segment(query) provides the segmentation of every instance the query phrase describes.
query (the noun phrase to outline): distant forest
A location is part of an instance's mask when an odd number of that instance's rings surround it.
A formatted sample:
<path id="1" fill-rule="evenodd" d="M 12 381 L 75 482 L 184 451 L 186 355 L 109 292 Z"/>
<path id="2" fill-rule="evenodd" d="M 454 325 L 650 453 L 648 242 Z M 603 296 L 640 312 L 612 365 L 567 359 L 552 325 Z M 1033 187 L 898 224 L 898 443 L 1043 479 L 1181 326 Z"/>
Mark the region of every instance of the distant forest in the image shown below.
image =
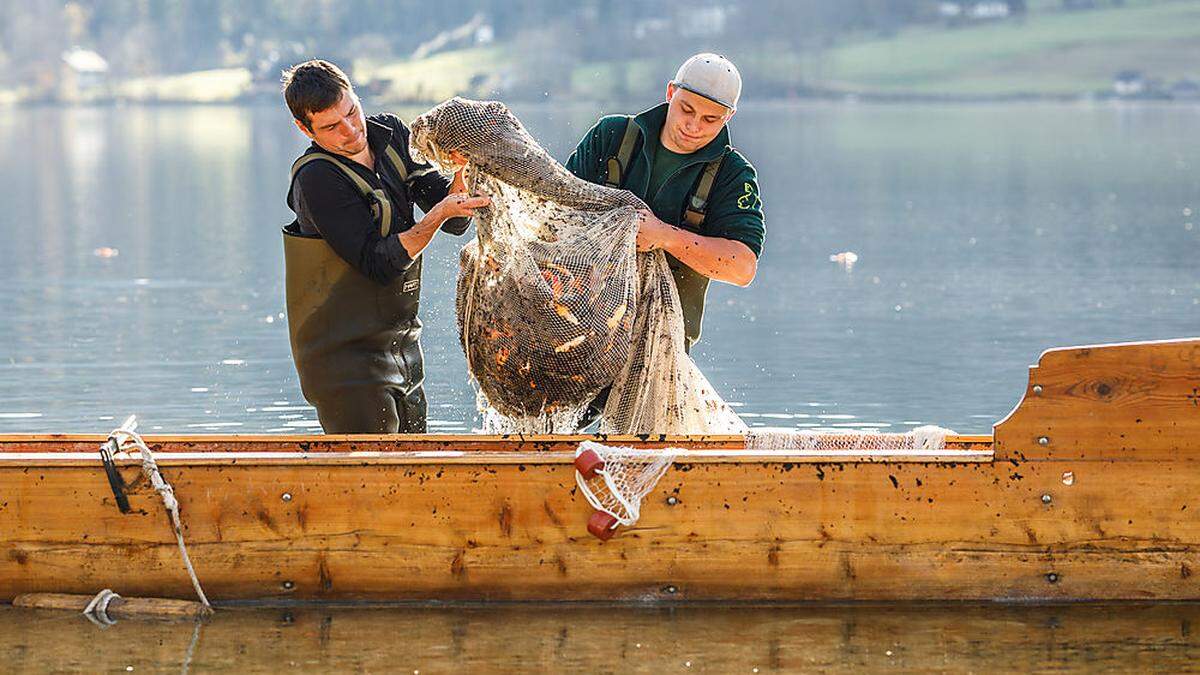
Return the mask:
<path id="1" fill-rule="evenodd" d="M 339 58 L 404 59 L 421 45 L 452 44 L 435 40 L 474 19 L 494 42 L 545 45 L 545 58 L 573 63 L 679 54 L 690 37 L 700 36 L 732 49 L 775 50 L 792 54 L 818 51 L 854 34 L 886 35 L 910 24 L 947 22 L 947 5 L 1003 7 L 1005 16 L 1018 17 L 1030 9 L 1025 1 L 948 3 L 935 0 L 671 0 L 459 0 L 451 3 L 419 0 L 76 0 L 68 3 L 43 0 L 0 0 L 0 86 L 52 84 L 66 50 L 77 46 L 100 54 L 113 77 L 141 77 L 227 67 L 248 68 L 256 78 L 277 78 L 281 66 L 314 53 Z M 1114 0 L 1032 1 L 1035 8 L 1066 9 L 1115 4 Z"/>

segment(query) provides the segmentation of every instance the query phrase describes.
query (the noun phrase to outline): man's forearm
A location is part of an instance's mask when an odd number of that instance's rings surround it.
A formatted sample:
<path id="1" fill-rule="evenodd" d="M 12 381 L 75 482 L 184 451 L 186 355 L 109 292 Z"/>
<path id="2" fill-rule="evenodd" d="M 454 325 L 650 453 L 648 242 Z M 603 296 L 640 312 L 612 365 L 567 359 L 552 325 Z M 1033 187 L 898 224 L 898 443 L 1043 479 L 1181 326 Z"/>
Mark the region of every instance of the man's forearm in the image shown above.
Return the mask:
<path id="1" fill-rule="evenodd" d="M 440 227 L 447 219 L 442 215 L 442 211 L 435 206 L 417 223 L 411 228 L 398 234 L 401 243 L 411 258 L 415 259 L 429 244 Z"/>
<path id="2" fill-rule="evenodd" d="M 742 242 L 720 237 L 707 237 L 693 233 L 678 227 L 671 227 L 669 233 L 665 238 L 662 248 L 683 263 L 699 273 L 712 279 L 740 286 L 747 286 L 754 280 L 757 268 L 757 258 L 751 249 Z"/>

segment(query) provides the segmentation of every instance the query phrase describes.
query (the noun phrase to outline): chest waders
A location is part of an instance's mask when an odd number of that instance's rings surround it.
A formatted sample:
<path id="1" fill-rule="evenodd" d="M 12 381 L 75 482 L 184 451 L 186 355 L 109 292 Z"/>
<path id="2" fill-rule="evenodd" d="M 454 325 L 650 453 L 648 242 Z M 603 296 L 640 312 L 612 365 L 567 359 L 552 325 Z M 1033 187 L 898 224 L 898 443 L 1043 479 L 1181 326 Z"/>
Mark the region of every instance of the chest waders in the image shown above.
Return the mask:
<path id="1" fill-rule="evenodd" d="M 426 429 L 426 402 L 423 390 L 423 357 L 419 343 L 421 324 L 418 317 L 422 259 L 419 255 L 405 273 L 387 285 L 378 285 L 348 264 L 318 235 L 304 235 L 296 222 L 284 229 L 286 299 L 291 347 L 304 398 L 316 408 L 325 433 L 424 433 Z M 376 189 L 351 168 L 325 153 L 311 152 L 298 159 L 290 170 L 293 181 L 300 168 L 312 161 L 326 161 L 339 168 L 369 203 L 381 235 L 387 237 L 392 227 L 392 205 L 384 189 Z M 385 160 L 402 180 L 408 180 L 406 167 L 393 146 L 386 147 Z"/>
<path id="2" fill-rule="evenodd" d="M 687 351 L 700 338 L 703 315 L 710 279 L 694 270 L 668 253 L 666 257 L 676 285 L 683 315 Z M 698 233 L 705 219 L 710 193 L 725 156 L 707 162 L 696 184 L 691 191 L 684 213 L 684 220 L 692 230 Z M 607 173 L 604 184 L 613 188 L 622 188 L 633 156 L 635 145 L 641 133 L 639 126 L 631 116 L 627 121 L 617 155 L 606 160 Z"/>

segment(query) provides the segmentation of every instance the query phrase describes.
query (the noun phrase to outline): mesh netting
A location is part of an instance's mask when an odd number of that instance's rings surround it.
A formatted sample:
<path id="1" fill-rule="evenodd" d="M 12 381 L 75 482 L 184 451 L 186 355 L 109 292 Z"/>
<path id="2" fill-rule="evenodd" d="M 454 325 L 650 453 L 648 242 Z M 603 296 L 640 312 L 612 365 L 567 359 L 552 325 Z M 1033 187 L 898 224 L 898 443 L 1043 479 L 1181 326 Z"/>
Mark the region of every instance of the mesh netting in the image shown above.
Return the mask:
<path id="1" fill-rule="evenodd" d="M 930 425 L 925 425 L 904 433 L 868 433 L 848 430 L 839 432 L 798 430 L 784 430 L 774 431 L 752 430 L 746 433 L 745 446 L 746 450 L 769 451 L 796 451 L 807 452 L 850 451 L 867 453 L 875 451 L 930 450 L 944 449 L 946 436 L 955 434 L 952 430 Z"/>
<path id="2" fill-rule="evenodd" d="M 456 308 L 461 342 L 478 394 L 487 432 L 572 433 L 587 406 L 605 387 L 613 387 L 603 413 L 602 433 L 741 433 L 746 427 L 685 353 L 682 314 L 674 282 L 663 252 L 636 253 L 637 210 L 647 207 L 634 194 L 580 180 L 555 161 L 503 104 L 453 98 L 419 117 L 412 125 L 411 144 L 414 155 L 422 155 L 446 170 L 453 168 L 452 151 L 467 157 L 466 178 L 470 191 L 490 197 L 492 206 L 476 211 L 477 237 L 461 251 Z"/>
<path id="3" fill-rule="evenodd" d="M 594 452 L 604 463 L 603 468 L 597 470 L 594 477 L 588 479 L 576 471 L 576 480 L 581 492 L 594 509 L 611 514 L 621 525 L 632 526 L 639 518 L 641 501 L 649 493 L 674 462 L 677 450 L 671 449 L 642 450 L 626 447 L 613 447 L 585 440 L 578 449 L 576 456 L 588 451 Z"/>
<path id="4" fill-rule="evenodd" d="M 658 449 L 642 449 L 609 446 L 586 440 L 577 448 L 576 457 L 590 451 L 603 460 L 603 466 L 589 479 L 577 471 L 576 480 L 581 492 L 594 508 L 612 515 L 621 525 L 630 526 L 639 519 L 641 502 L 680 455 L 702 456 L 707 453 L 670 448 Z M 845 452 L 859 454 L 913 451 L 933 451 L 945 449 L 947 436 L 955 434 L 951 430 L 935 426 L 922 426 L 905 433 L 821 432 L 804 430 L 758 431 L 746 433 L 744 450 L 759 453 L 777 452 L 786 456 Z M 728 451 L 715 450 L 710 454 L 728 454 Z"/>

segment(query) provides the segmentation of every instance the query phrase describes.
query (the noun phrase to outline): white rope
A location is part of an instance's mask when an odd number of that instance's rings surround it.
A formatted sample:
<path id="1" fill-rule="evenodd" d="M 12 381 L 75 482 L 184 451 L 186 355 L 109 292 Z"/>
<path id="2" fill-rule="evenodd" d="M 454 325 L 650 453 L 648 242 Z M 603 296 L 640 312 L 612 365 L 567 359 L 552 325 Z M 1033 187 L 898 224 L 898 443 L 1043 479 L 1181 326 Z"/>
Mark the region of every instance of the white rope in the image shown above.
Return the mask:
<path id="1" fill-rule="evenodd" d="M 110 434 L 109 438 L 116 441 L 119 451 L 128 453 L 130 449 L 135 448 L 140 452 L 143 473 L 160 496 L 171 518 L 179 549 L 185 566 L 197 595 L 205 608 L 211 610 L 211 606 L 202 589 L 189 557 L 183 537 L 178 503 L 171 485 L 163 479 L 152 453 L 140 436 L 135 431 L 137 424 L 135 416 L 130 415 L 121 426 Z"/>
<path id="2" fill-rule="evenodd" d="M 111 618 L 106 614 L 109 606 L 113 600 L 121 599 L 121 596 L 110 589 L 106 588 L 97 593 L 88 604 L 85 608 L 82 613 L 88 618 L 99 625 L 107 627 L 115 624 L 117 622 Z"/>

